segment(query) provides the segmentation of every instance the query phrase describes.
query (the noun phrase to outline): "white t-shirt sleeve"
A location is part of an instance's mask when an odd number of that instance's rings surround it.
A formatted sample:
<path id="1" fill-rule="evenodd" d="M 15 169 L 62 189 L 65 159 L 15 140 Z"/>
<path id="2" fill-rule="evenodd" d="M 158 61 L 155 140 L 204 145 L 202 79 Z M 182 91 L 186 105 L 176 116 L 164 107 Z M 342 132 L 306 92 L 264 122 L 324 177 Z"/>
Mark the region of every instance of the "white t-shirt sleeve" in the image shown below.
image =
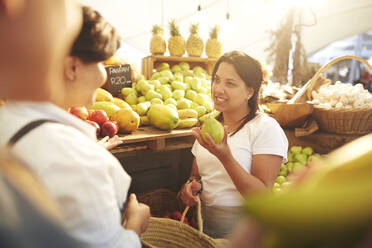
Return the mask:
<path id="1" fill-rule="evenodd" d="M 276 120 L 270 117 L 265 117 L 254 126 L 252 130 L 255 133 L 253 137 L 252 144 L 252 155 L 262 154 L 266 154 L 277 155 L 283 157 L 283 163 L 287 162 L 288 141 L 284 132 Z"/>

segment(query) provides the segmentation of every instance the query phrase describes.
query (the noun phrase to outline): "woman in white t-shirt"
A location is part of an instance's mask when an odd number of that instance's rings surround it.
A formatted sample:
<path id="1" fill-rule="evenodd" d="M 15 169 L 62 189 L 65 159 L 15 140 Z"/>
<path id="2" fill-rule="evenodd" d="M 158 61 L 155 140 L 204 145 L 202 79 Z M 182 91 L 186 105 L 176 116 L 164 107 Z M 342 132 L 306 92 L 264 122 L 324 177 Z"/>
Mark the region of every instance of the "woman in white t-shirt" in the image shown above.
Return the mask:
<path id="1" fill-rule="evenodd" d="M 208 144 L 201 139 L 200 128 L 193 128 L 193 134 L 196 139 L 192 152 L 195 157 L 193 164 L 190 178 L 180 191 L 180 197 L 185 204 L 191 206 L 196 204 L 198 191 L 200 194 L 205 233 L 216 238 L 224 237 L 231 232 L 237 223 L 240 216 L 240 206 L 244 195 L 271 189 L 279 172 L 281 164 L 286 161 L 288 142 L 286 136 L 276 120 L 262 113 L 257 113 L 259 92 L 262 80 L 262 70 L 259 62 L 243 52 L 233 51 L 221 56 L 215 66 L 212 76 L 212 98 L 214 102 L 215 109 L 221 112 L 217 119 L 225 126 L 225 136 L 222 142 L 216 145 L 208 134 Z"/>

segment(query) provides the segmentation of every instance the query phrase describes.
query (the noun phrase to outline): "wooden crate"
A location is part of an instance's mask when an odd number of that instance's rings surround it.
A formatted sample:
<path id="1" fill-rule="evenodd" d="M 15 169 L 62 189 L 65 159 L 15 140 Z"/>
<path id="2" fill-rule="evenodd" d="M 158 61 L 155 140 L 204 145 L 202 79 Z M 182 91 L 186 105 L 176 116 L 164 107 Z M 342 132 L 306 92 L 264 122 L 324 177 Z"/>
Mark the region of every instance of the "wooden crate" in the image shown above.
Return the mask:
<path id="1" fill-rule="evenodd" d="M 151 55 L 153 56 L 148 56 L 143 58 L 142 61 L 142 74 L 147 78 L 145 79 L 150 79 L 151 75 L 152 75 L 154 70 L 159 64 L 163 62 L 167 62 L 170 66 L 172 66 L 181 62 L 186 62 L 190 64 L 190 69 L 191 69 L 196 66 L 200 66 L 205 69 L 208 74 L 211 75 L 215 64 L 217 61 L 217 59 L 197 57 L 185 57 L 169 56 Z"/>

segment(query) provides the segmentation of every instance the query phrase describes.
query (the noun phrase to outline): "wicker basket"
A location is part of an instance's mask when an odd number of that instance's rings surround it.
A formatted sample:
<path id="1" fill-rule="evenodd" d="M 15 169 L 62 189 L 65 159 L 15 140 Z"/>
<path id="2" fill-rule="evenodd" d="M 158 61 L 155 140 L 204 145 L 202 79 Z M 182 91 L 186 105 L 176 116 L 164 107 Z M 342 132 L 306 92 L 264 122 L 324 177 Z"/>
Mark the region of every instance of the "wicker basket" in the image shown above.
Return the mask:
<path id="1" fill-rule="evenodd" d="M 183 213 L 181 221 L 172 220 L 172 219 L 150 217 L 150 223 L 146 231 L 141 235 L 141 239 L 142 243 L 148 247 L 153 248 L 221 248 L 227 246 L 227 241 L 224 239 L 214 239 L 203 233 L 203 224 L 201 216 L 201 212 L 200 199 L 198 198 L 197 212 L 198 226 L 198 230 L 195 229 L 186 224 L 183 223 L 184 218 L 188 211 L 190 207 L 186 207 Z"/>
<path id="2" fill-rule="evenodd" d="M 318 107 L 314 107 L 313 112 L 313 117 L 317 122 L 321 130 L 328 132 L 340 134 L 364 134 L 372 132 L 372 108 L 359 109 L 349 110 L 334 110 L 326 109 Z"/>
<path id="3" fill-rule="evenodd" d="M 311 114 L 313 110 L 313 105 L 306 103 L 296 103 L 292 104 L 282 103 L 266 103 L 266 105 L 272 112 L 271 116 L 275 118 L 282 127 L 289 128 L 293 128 L 302 126 L 306 121 Z"/>
<path id="4" fill-rule="evenodd" d="M 327 109 L 314 106 L 312 115 L 319 125 L 320 130 L 333 133 L 342 134 L 363 134 L 372 132 L 372 108 L 344 109 Z M 334 64 L 342 60 L 353 59 L 360 61 L 372 72 L 372 68 L 367 61 L 362 58 L 350 55 L 347 55 L 335 58 L 318 70 L 313 77 L 294 97 L 291 102 L 299 102 L 309 100 L 311 99 L 311 93 L 315 88 L 319 87 L 318 80 L 322 75 L 322 73 L 328 69 Z"/>

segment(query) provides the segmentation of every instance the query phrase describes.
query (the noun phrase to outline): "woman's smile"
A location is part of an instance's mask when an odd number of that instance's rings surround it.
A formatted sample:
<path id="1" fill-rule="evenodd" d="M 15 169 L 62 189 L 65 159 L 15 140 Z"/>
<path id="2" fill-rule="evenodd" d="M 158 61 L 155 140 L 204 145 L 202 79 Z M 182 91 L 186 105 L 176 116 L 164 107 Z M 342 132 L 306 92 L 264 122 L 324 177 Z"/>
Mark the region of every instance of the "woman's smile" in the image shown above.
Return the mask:
<path id="1" fill-rule="evenodd" d="M 217 104 L 221 105 L 226 103 L 228 100 L 228 99 L 224 97 L 220 97 L 214 96 L 214 103 Z"/>

